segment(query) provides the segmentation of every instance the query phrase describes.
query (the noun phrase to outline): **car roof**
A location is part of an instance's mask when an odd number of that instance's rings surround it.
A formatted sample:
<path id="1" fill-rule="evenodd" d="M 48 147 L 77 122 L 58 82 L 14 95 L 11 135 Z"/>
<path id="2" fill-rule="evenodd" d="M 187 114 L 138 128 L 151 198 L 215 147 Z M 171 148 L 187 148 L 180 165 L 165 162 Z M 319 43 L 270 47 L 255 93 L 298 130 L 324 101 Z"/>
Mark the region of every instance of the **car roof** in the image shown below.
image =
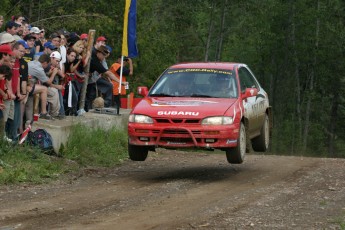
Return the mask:
<path id="1" fill-rule="evenodd" d="M 197 68 L 216 69 L 221 69 L 232 70 L 236 67 L 241 66 L 246 66 L 246 65 L 242 63 L 228 62 L 191 62 L 189 63 L 179 63 L 171 66 L 170 69 L 189 68 Z"/>

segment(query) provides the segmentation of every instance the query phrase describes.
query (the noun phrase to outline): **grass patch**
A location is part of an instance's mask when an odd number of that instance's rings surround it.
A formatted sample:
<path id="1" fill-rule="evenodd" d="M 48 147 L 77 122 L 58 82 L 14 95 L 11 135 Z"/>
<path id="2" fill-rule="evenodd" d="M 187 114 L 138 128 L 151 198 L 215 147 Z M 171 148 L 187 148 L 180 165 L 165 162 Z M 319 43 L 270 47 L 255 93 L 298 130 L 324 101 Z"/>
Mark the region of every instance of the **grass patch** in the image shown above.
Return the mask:
<path id="1" fill-rule="evenodd" d="M 21 145 L 11 144 L 0 140 L 0 184 L 10 184 L 26 182 L 37 183 L 45 183 L 50 180 L 58 178 L 61 175 L 70 172 L 75 172 L 81 168 L 90 166 L 97 167 L 110 167 L 118 164 L 128 158 L 127 147 L 127 135 L 125 131 L 112 128 L 108 130 L 96 129 L 92 129 L 82 125 L 77 125 L 72 128 L 69 139 L 66 145 L 62 150 L 59 157 L 44 154 L 40 149 L 29 145 Z"/>

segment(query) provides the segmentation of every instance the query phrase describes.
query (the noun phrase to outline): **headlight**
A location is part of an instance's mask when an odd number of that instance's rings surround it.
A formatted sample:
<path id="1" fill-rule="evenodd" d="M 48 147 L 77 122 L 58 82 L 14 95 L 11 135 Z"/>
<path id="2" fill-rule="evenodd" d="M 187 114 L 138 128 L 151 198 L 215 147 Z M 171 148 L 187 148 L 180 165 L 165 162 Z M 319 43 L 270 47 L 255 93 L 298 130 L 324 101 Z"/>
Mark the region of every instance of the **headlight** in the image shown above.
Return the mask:
<path id="1" fill-rule="evenodd" d="M 233 123 L 233 118 L 231 117 L 225 117 L 222 116 L 218 117 L 209 117 L 202 120 L 201 124 L 204 125 L 228 125 Z"/>
<path id="2" fill-rule="evenodd" d="M 152 124 L 153 122 L 152 118 L 148 116 L 142 115 L 130 114 L 129 117 L 129 122 L 137 123 L 141 123 Z"/>

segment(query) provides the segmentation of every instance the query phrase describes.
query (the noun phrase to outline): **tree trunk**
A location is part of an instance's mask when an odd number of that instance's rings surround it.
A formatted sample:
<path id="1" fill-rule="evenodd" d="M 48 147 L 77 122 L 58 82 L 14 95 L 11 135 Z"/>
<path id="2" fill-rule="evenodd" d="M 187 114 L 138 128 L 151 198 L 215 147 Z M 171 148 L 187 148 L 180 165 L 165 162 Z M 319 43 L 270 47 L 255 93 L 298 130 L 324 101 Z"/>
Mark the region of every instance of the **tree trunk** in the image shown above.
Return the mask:
<path id="1" fill-rule="evenodd" d="M 338 92 L 334 92 L 336 93 L 333 95 L 331 111 L 330 117 L 330 121 L 327 133 L 328 133 L 328 153 L 329 157 L 334 157 L 336 156 L 335 149 L 336 128 L 336 124 L 338 119 L 339 98 L 339 96 Z"/>
<path id="2" fill-rule="evenodd" d="M 312 99 L 312 95 L 314 88 L 314 84 L 315 72 L 317 57 L 317 52 L 319 44 L 319 34 L 320 20 L 318 17 L 316 20 L 316 24 L 315 43 L 315 48 L 313 64 L 310 76 L 309 89 L 309 93 L 307 102 L 305 118 L 305 122 L 303 138 L 303 151 L 306 151 L 307 147 L 307 143 L 309 132 L 310 119 Z M 317 2 L 317 12 L 319 12 L 320 8 L 320 4 L 319 0 Z"/>
<path id="3" fill-rule="evenodd" d="M 296 92 L 295 97 L 296 95 L 296 113 L 298 124 L 297 128 L 298 132 L 297 133 L 298 137 L 293 139 L 300 143 L 300 141 L 302 137 L 302 125 L 301 104 L 301 89 L 300 82 L 299 67 L 300 69 L 299 62 L 296 44 L 296 33 L 295 20 L 296 6 L 294 0 L 292 4 L 291 17 L 291 36 L 293 51 L 294 69 L 294 73 L 296 86 L 295 90 Z M 294 146 L 297 143 L 293 143 Z M 292 150 L 292 153 L 294 153 L 294 150 Z"/>
<path id="4" fill-rule="evenodd" d="M 95 34 L 95 30 L 89 30 L 88 36 L 87 51 L 88 52 L 90 52 L 91 56 L 87 64 L 84 68 L 84 72 L 86 76 L 85 81 L 84 79 L 83 85 L 81 90 L 81 94 L 79 104 L 79 109 L 80 111 L 84 111 L 85 103 L 86 92 L 89 79 L 90 75 L 89 71 L 90 69 L 90 64 L 92 55 L 92 51 L 94 40 Z"/>
<path id="5" fill-rule="evenodd" d="M 219 41 L 217 53 L 216 57 L 216 61 L 220 61 L 221 58 L 222 48 L 224 34 L 224 30 L 225 18 L 226 12 L 227 0 L 224 0 L 224 2 L 222 12 L 221 26 L 220 31 Z"/>
<path id="6" fill-rule="evenodd" d="M 211 36 L 213 29 L 213 18 L 215 7 L 215 2 L 212 2 L 212 6 L 210 18 L 209 24 L 208 35 L 206 43 L 205 52 L 205 56 L 204 58 L 205 62 L 208 61 L 209 51 L 210 46 Z"/>

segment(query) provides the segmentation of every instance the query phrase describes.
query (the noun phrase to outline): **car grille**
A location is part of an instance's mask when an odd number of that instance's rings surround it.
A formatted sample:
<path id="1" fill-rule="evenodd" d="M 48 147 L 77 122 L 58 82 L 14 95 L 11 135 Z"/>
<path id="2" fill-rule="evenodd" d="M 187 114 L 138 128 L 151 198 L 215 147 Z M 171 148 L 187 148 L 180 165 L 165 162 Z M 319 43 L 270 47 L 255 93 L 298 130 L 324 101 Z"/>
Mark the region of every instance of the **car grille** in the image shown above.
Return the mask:
<path id="1" fill-rule="evenodd" d="M 178 119 L 162 118 L 157 118 L 155 119 L 156 123 L 167 124 L 167 123 L 176 124 L 197 124 L 199 123 L 199 119 Z"/>

